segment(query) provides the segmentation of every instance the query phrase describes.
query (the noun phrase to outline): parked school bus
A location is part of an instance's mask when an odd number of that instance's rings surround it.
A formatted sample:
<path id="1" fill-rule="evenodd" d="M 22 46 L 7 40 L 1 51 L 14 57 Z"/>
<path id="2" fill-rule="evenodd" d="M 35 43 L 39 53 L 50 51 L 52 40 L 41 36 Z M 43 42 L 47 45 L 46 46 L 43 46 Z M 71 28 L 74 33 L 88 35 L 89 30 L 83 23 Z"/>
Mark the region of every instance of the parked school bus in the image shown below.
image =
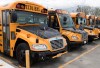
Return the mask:
<path id="1" fill-rule="evenodd" d="M 79 13 L 70 13 L 71 16 L 74 22 L 76 28 L 78 29 L 85 30 L 88 34 L 88 41 L 91 42 L 96 38 L 98 38 L 98 33 L 97 33 L 95 28 L 91 26 L 88 26 L 91 24 L 87 24 L 90 22 L 90 19 L 87 18 L 85 13 L 81 12 L 77 12 Z"/>
<path id="2" fill-rule="evenodd" d="M 48 14 L 49 12 L 48 16 L 49 15 L 48 19 L 49 17 L 48 23 L 49 27 L 51 27 L 57 30 L 61 33 L 63 37 L 65 37 L 68 44 L 68 48 L 67 46 L 69 52 L 73 46 L 74 47 L 82 46 L 82 44 L 86 44 L 87 40 L 88 40 L 88 36 L 86 32 L 84 31 L 79 30 L 75 28 L 73 21 L 71 17 L 67 11 L 59 9 L 55 10 L 49 10 Z"/>
<path id="3" fill-rule="evenodd" d="M 99 31 L 98 28 L 95 27 L 96 23 L 96 18 L 95 20 L 96 16 L 94 15 L 86 15 L 87 19 L 87 21 L 88 27 L 92 27 L 94 29 L 94 33 L 98 36 L 94 39 L 98 39 L 99 35 Z"/>
<path id="4" fill-rule="evenodd" d="M 31 60 L 30 61 L 31 63 L 37 61 L 37 59 L 43 59 L 48 57 L 49 58 L 60 57 L 60 55 L 62 55 L 66 53 L 66 45 L 67 45 L 66 41 L 57 30 L 55 30 L 47 26 L 47 9 L 42 6 L 38 4 L 26 1 L 17 1 L 6 5 L 1 8 L 0 9 L 0 51 L 3 53 L 10 55 L 12 58 L 15 55 L 20 65 L 25 66 L 26 61 L 25 58 L 25 50 L 30 50 L 30 56 Z"/>
<path id="5" fill-rule="evenodd" d="M 97 28 L 99 32 L 99 39 L 100 37 L 100 17 L 99 16 L 95 18 L 96 20 L 95 28 Z"/>

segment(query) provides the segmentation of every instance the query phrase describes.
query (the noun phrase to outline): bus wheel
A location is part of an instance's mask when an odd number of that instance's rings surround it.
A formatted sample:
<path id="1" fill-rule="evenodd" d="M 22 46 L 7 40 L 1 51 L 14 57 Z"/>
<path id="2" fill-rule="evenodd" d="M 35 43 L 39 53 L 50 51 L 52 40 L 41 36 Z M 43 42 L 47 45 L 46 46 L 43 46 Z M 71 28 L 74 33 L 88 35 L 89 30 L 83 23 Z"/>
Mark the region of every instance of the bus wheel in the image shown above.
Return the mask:
<path id="1" fill-rule="evenodd" d="M 25 50 L 30 50 L 30 49 L 26 43 L 21 43 L 17 46 L 16 53 L 16 57 L 20 65 L 25 67 L 26 65 Z M 30 66 L 32 63 L 33 62 L 30 62 Z M 31 56 L 30 57 L 31 59 Z"/>

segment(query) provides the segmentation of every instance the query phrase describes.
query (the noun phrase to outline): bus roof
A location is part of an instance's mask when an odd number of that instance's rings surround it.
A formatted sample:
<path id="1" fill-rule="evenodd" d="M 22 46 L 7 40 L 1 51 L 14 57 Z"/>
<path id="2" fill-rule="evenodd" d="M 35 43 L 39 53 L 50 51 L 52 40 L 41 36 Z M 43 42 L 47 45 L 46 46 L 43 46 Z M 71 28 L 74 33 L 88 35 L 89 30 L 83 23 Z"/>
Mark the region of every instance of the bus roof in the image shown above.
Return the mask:
<path id="1" fill-rule="evenodd" d="M 86 15 L 86 19 L 95 19 L 95 15 Z"/>
<path id="2" fill-rule="evenodd" d="M 77 12 L 75 13 L 70 13 L 71 17 L 81 17 L 86 18 L 86 14 L 83 12 Z"/>
<path id="3" fill-rule="evenodd" d="M 99 15 L 96 19 L 96 20 L 100 20 L 100 16 Z"/>
<path id="4" fill-rule="evenodd" d="M 27 4 L 36 5 L 41 7 L 45 7 L 41 5 L 34 2 L 24 1 L 14 1 L 16 2 L 9 3 L 1 7 L 14 7 L 12 5 L 20 3 Z"/>
<path id="5" fill-rule="evenodd" d="M 47 9 L 45 7 L 39 4 L 33 2 L 25 1 L 16 1 L 11 3 L 4 5 L 6 6 L 2 6 L 2 10 L 5 9 L 17 9 L 22 10 L 27 10 L 33 12 L 37 12 L 41 13 L 42 8 L 43 9 Z M 19 3 L 20 5 L 22 8 L 16 8 L 18 7 L 15 6 L 18 6 L 19 7 Z M 21 9 L 23 8 L 23 7 L 23 6 L 25 7 L 24 8 L 25 9 Z M 38 11 L 33 11 L 36 10 Z"/>
<path id="6" fill-rule="evenodd" d="M 57 10 L 50 9 L 49 12 L 52 13 L 64 14 L 69 14 L 68 11 L 60 9 L 55 9 Z"/>

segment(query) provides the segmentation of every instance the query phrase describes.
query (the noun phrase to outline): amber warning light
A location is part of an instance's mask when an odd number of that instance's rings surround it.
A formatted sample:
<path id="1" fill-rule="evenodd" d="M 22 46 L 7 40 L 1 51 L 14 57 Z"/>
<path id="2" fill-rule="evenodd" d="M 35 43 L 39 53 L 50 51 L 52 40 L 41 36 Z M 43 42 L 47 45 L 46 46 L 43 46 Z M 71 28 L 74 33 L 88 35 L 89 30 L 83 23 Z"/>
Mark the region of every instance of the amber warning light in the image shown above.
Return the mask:
<path id="1" fill-rule="evenodd" d="M 16 6 L 16 8 L 21 9 L 25 9 L 25 4 L 18 3 Z"/>

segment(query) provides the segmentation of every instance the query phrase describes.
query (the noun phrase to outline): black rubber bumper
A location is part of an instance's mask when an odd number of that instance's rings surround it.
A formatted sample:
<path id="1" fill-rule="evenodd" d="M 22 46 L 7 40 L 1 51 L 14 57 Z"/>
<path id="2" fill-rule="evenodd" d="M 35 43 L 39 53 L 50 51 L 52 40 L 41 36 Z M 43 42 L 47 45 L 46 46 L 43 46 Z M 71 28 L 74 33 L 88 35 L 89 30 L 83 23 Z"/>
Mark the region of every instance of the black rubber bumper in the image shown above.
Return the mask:
<path id="1" fill-rule="evenodd" d="M 31 52 L 32 56 L 33 57 L 40 58 L 44 57 L 44 58 L 56 56 L 57 54 L 66 52 L 67 51 L 67 47 L 66 47 L 63 49 L 52 52 L 50 51 L 38 52 Z"/>
<path id="2" fill-rule="evenodd" d="M 71 47 L 75 47 L 82 46 L 84 45 L 84 41 L 82 42 L 70 42 Z"/>
<path id="3" fill-rule="evenodd" d="M 98 38 L 98 36 L 96 35 L 89 35 L 88 38 Z"/>

